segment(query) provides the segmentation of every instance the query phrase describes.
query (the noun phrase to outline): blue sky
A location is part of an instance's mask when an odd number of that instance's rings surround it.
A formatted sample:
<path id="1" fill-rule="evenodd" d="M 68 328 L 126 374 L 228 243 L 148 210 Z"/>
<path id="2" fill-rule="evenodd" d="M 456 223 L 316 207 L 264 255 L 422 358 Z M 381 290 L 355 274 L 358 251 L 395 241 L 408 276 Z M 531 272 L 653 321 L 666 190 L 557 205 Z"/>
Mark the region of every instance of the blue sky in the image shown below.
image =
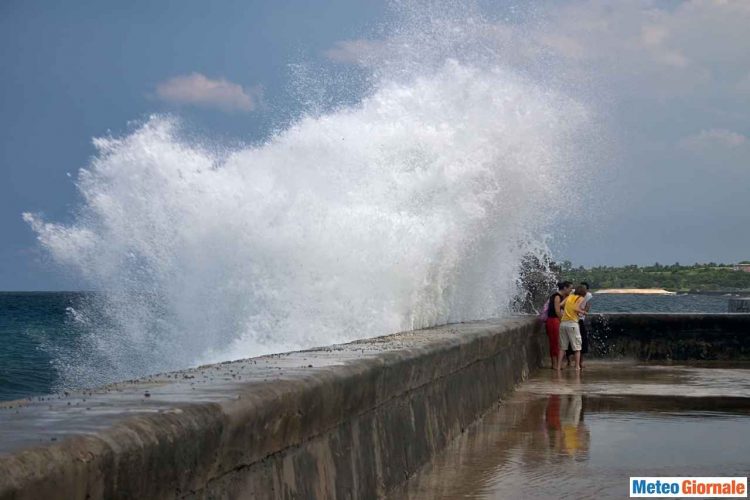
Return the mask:
<path id="1" fill-rule="evenodd" d="M 76 279 L 56 273 L 36 243 L 34 234 L 20 216 L 24 211 L 41 212 L 48 220 L 65 221 L 73 216 L 78 198 L 71 174 L 86 165 L 94 151 L 91 138 L 127 132 L 130 123 L 156 112 L 175 112 L 203 134 L 255 141 L 295 114 L 299 104 L 290 83 L 294 63 L 306 62 L 319 69 L 350 65 L 378 46 L 378 27 L 389 14 L 384 4 L 376 1 L 274 2 L 222 1 L 83 1 L 67 2 L 7 0 L 0 5 L 0 175 L 0 290 L 76 288 Z M 498 17 L 498 31 L 511 33 L 521 56 L 543 49 L 555 55 L 569 86 L 582 81 L 605 109 L 617 144 L 605 174 L 594 180 L 595 190 L 579 226 L 571 228 L 557 246 L 558 257 L 582 264 L 717 261 L 733 261 L 750 258 L 750 53 L 750 3 L 742 1 L 632 2 L 536 2 L 534 15 L 543 22 L 513 35 L 516 26 Z"/>

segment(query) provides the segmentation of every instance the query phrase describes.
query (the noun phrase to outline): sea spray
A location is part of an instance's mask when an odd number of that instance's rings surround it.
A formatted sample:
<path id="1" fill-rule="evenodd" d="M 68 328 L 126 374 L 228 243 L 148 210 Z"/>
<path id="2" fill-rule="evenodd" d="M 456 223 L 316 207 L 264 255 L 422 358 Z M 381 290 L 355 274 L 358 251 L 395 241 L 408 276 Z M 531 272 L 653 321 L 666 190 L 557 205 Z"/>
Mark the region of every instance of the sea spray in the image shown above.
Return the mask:
<path id="1" fill-rule="evenodd" d="M 72 224 L 52 224 L 30 214 L 24 215 L 56 262 L 75 270 L 98 291 L 77 313 L 83 332 L 75 349 L 56 353 L 57 364 L 68 385 L 87 385 L 211 362 L 327 344 L 446 323 L 505 315 L 517 293 L 518 266 L 525 254 L 543 252 L 555 213 L 565 212 L 577 193 L 578 145 L 590 119 L 584 106 L 497 61 L 475 57 L 465 35 L 474 29 L 457 21 L 462 43 L 429 45 L 416 27 L 393 38 L 400 47 L 418 31 L 423 47 L 429 47 L 429 62 L 418 66 L 419 54 L 408 50 L 409 65 L 388 58 L 407 58 L 396 49 L 379 55 L 385 61 L 372 74 L 371 89 L 357 104 L 303 116 L 262 144 L 217 153 L 183 137 L 178 118 L 154 115 L 126 137 L 96 139 L 97 156 L 76 178 L 82 201 Z"/>

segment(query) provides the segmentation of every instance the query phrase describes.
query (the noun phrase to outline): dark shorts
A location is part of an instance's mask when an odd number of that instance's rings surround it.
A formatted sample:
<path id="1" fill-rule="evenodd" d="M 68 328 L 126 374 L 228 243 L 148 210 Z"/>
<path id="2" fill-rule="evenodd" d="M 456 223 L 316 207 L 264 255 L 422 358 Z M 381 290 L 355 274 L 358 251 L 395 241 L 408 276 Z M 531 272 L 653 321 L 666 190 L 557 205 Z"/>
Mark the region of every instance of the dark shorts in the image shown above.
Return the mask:
<path id="1" fill-rule="evenodd" d="M 589 341 L 587 329 L 584 320 L 579 320 L 579 325 L 581 336 L 582 341 L 582 345 L 581 354 L 585 354 L 589 352 Z M 570 344 L 567 345 L 565 352 L 566 356 L 572 355 L 575 351 L 570 348 Z"/>

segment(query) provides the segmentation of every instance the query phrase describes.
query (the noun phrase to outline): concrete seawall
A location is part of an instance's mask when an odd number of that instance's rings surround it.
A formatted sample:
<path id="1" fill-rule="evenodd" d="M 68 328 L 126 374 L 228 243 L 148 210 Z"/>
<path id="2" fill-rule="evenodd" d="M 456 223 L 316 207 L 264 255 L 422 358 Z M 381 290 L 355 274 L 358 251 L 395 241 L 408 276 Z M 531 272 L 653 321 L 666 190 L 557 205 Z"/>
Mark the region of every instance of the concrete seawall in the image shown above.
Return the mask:
<path id="1" fill-rule="evenodd" d="M 728 312 L 733 313 L 750 313 L 750 297 L 741 297 L 739 298 L 730 298 L 728 302 Z"/>
<path id="2" fill-rule="evenodd" d="M 750 360 L 750 314 L 709 313 L 605 313 L 589 315 L 589 329 L 591 333 L 591 345 L 592 355 L 603 357 L 629 357 L 646 360 Z"/>
<path id="3" fill-rule="evenodd" d="M 123 383 L 85 392 L 0 404 L 0 499 L 197 498 L 373 498 L 383 496 L 401 483 L 539 366 L 546 353 L 546 340 L 536 320 L 528 316 L 439 327 L 311 350 L 225 363 Z"/>

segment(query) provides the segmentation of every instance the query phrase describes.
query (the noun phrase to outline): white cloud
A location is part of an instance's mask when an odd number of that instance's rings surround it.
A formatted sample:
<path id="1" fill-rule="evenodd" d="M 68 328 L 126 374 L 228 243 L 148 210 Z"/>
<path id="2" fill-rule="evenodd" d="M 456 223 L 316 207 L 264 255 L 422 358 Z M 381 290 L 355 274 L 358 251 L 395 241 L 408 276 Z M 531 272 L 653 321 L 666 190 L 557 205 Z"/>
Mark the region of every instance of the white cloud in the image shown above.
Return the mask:
<path id="1" fill-rule="evenodd" d="M 156 96 L 161 100 L 172 103 L 218 109 L 227 112 L 248 112 L 256 109 L 261 93 L 261 87 L 258 86 L 246 89 L 240 85 L 223 79 L 211 79 L 200 73 L 193 73 L 189 75 L 177 76 L 160 83 L 156 86 Z"/>
<path id="2" fill-rule="evenodd" d="M 575 0 L 568 2 L 550 3 L 548 8 L 531 23 L 478 23 L 472 26 L 473 35 L 495 50 L 506 63 L 525 66 L 542 57 L 549 70 L 562 74 L 572 83 L 595 80 L 618 93 L 661 99 L 686 98 L 692 95 L 712 95 L 722 98 L 747 94 L 750 82 L 747 70 L 750 65 L 750 0 L 688 0 L 674 4 L 650 0 Z M 339 62 L 378 66 L 378 59 L 387 59 L 402 48 L 392 40 L 361 40 L 341 41 L 324 53 L 331 59 Z"/>
<path id="3" fill-rule="evenodd" d="M 747 145 L 749 142 L 748 137 L 740 133 L 725 129 L 718 129 L 707 129 L 681 139 L 678 144 L 680 148 L 693 152 L 703 152 L 721 150 L 732 150 Z"/>

